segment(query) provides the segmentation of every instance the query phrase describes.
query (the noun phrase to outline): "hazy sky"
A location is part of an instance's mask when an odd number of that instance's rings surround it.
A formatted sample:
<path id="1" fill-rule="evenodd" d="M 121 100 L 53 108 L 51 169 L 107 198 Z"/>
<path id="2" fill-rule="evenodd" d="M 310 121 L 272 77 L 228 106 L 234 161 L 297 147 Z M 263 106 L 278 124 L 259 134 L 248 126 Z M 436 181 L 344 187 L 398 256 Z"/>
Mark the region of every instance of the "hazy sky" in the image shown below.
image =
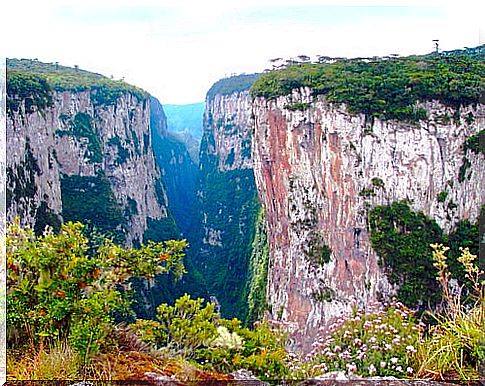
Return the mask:
<path id="1" fill-rule="evenodd" d="M 427 53 L 433 49 L 432 39 L 438 39 L 443 50 L 475 46 L 484 42 L 480 40 L 480 17 L 485 9 L 478 8 L 482 2 L 475 0 L 454 1 L 448 4 L 441 1 L 370 1 L 252 0 L 200 1 L 122 0 L 6 0 L 0 7 L 6 10 L 2 21 L 4 34 L 1 44 L 3 56 L 14 58 L 35 58 L 47 62 L 57 62 L 69 66 L 78 65 L 84 69 L 120 78 L 145 89 L 165 103 L 190 103 L 204 100 L 206 92 L 215 81 L 231 74 L 259 72 L 270 67 L 268 60 L 277 57 L 289 58 L 302 54 L 352 57 L 397 54 Z"/>

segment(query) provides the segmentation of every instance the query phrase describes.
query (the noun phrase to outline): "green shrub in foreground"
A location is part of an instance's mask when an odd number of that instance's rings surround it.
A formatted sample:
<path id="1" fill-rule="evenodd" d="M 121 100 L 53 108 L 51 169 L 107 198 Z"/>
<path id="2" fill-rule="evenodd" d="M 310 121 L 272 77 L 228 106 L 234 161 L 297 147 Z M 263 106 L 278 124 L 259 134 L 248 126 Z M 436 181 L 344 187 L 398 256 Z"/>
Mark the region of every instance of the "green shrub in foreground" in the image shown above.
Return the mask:
<path id="1" fill-rule="evenodd" d="M 86 359 L 96 354 L 106 342 L 107 335 L 114 320 L 113 312 L 129 312 L 129 303 L 118 289 L 133 276 L 144 277 L 153 277 L 157 274 L 172 272 L 178 277 L 183 273 L 182 251 L 188 243 L 184 241 L 167 241 L 163 243 L 149 243 L 138 249 L 125 249 L 106 239 L 93 256 L 88 255 L 88 240 L 83 234 L 84 225 L 70 222 L 62 225 L 59 234 L 55 234 L 49 229 L 40 236 L 36 236 L 31 228 L 22 228 L 17 221 L 8 227 L 6 241 L 7 263 L 8 268 L 7 277 L 7 342 L 9 346 L 18 348 L 25 345 L 35 348 L 66 340 Z"/>
<path id="2" fill-rule="evenodd" d="M 163 304 L 158 308 L 157 321 L 145 320 L 138 320 L 130 327 L 144 341 L 155 345 L 158 349 L 165 348 L 174 354 L 180 355 L 197 363 L 203 368 L 226 373 L 235 371 L 239 369 L 247 369 L 263 379 L 281 379 L 287 375 L 285 341 L 284 335 L 266 323 L 257 324 L 254 329 L 243 328 L 240 321 L 236 319 L 229 320 L 219 318 L 212 303 L 203 304 L 203 299 L 191 299 L 189 295 L 185 295 L 177 300 L 174 306 Z"/>

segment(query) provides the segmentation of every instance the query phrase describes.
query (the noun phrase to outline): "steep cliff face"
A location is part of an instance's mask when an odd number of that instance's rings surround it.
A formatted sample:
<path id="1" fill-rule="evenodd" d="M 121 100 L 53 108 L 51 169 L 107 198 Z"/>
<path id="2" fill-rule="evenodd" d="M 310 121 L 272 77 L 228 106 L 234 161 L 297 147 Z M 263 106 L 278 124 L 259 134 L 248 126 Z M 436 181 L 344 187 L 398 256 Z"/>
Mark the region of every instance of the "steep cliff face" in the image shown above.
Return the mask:
<path id="1" fill-rule="evenodd" d="M 378 264 L 378 257 L 371 247 L 366 221 L 369 208 L 404 199 L 410 200 L 412 208 L 423 212 L 436 220 L 443 229 L 450 230 L 460 218 L 477 219 L 484 196 L 485 172 L 483 154 L 470 152 L 464 155 L 463 147 L 466 140 L 482 128 L 484 123 L 483 105 L 469 105 L 456 110 L 436 102 L 419 103 L 419 107 L 426 110 L 429 119 L 412 124 L 395 121 L 369 120 L 362 114 L 350 114 L 344 105 L 329 104 L 323 96 L 315 97 L 308 88 L 300 88 L 289 95 L 270 100 L 258 97 L 254 101 L 253 165 L 259 194 L 267 214 L 267 226 L 270 249 L 269 278 L 267 296 L 273 317 L 290 322 L 294 331 L 294 337 L 300 348 L 309 348 L 319 325 L 349 311 L 352 304 L 362 306 L 394 292 Z M 437 198 L 440 192 L 447 192 L 445 203 Z M 288 109 L 297 102 L 303 109 Z M 442 117 L 459 117 L 453 121 Z M 464 162 L 469 164 L 463 171 Z"/>
<path id="2" fill-rule="evenodd" d="M 147 95 L 120 89 L 110 93 L 109 89 L 93 86 L 82 91 L 66 90 L 54 90 L 42 76 L 14 72 L 9 76 L 7 134 L 8 220 L 18 215 L 23 223 L 33 225 L 40 232 L 46 224 L 57 225 L 61 219 L 87 221 L 104 231 L 112 231 L 128 245 L 143 241 L 145 232 L 152 226 L 168 218 L 166 196 L 160 181 L 160 173 L 155 164 L 149 130 L 150 108 Z M 35 84 L 43 84 L 41 91 Z"/>
<path id="3" fill-rule="evenodd" d="M 204 119 L 204 132 L 201 144 L 197 189 L 199 212 L 198 220 L 199 230 L 194 242 L 193 261 L 205 281 L 209 294 L 216 296 L 221 305 L 222 313 L 227 316 L 237 316 L 244 318 L 247 308 L 245 289 L 251 252 L 251 246 L 258 209 L 258 205 L 251 159 L 251 135 L 249 122 L 251 114 L 251 98 L 248 91 L 251 81 L 241 87 L 226 90 L 212 88 L 207 97 Z M 225 86 L 236 79 L 231 78 L 219 82 L 214 86 Z"/>

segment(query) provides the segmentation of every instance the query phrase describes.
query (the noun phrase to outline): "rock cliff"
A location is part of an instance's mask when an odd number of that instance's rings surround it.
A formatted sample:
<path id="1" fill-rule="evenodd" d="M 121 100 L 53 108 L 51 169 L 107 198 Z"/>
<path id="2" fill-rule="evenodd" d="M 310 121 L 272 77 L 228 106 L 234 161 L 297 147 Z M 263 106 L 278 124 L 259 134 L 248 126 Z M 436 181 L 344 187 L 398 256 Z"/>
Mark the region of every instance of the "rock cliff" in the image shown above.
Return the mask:
<path id="1" fill-rule="evenodd" d="M 121 240 L 130 245 L 142 242 L 147 229 L 168 219 L 166 195 L 160 180 L 160 172 L 155 163 L 149 130 L 150 108 L 147 94 L 122 83 L 76 69 L 55 69 L 44 63 L 28 61 L 30 66 L 39 67 L 33 71 L 24 69 L 26 61 L 10 61 L 11 70 L 8 75 L 7 162 L 7 217 L 9 221 L 15 216 L 20 216 L 22 223 L 33 225 L 39 233 L 46 224 L 58 225 L 60 220 L 80 220 L 90 223 L 103 231 L 111 231 Z M 69 84 L 65 85 L 66 79 L 76 84 Z"/>
<path id="2" fill-rule="evenodd" d="M 366 221 L 368 210 L 377 205 L 385 205 L 403 199 L 409 200 L 413 209 L 421 211 L 435 219 L 443 229 L 449 230 L 461 219 L 477 220 L 484 197 L 485 170 L 482 153 L 464 152 L 464 142 L 484 127 L 484 105 L 468 105 L 455 110 L 434 100 L 418 105 L 427 112 L 428 119 L 413 124 L 392 120 L 369 119 L 363 114 L 350 114 L 345 104 L 329 104 L 324 96 L 315 97 L 309 88 L 302 87 L 287 95 L 270 100 L 256 97 L 251 108 L 254 116 L 253 164 L 259 195 L 266 212 L 270 254 L 267 298 L 273 317 L 291 323 L 298 347 L 308 349 L 320 325 L 350 310 L 352 305 L 364 306 L 394 292 L 378 263 L 378 257 L 371 247 Z M 319 265 L 314 263 L 316 255 L 325 257 Z M 440 192 L 446 192 L 446 202 L 437 198 Z M 303 109 L 288 109 L 298 103 Z M 458 117 L 452 121 L 442 117 Z"/>
<path id="3" fill-rule="evenodd" d="M 247 310 L 246 287 L 251 247 L 258 210 L 258 204 L 251 159 L 251 128 L 249 123 L 251 115 L 251 98 L 248 90 L 255 78 L 251 74 L 238 77 L 225 79 L 215 84 L 208 93 L 204 118 L 204 131 L 201 145 L 197 187 L 198 205 L 199 209 L 197 238 L 193 242 L 192 260 L 205 280 L 208 292 L 219 300 L 223 315 L 244 318 Z"/>

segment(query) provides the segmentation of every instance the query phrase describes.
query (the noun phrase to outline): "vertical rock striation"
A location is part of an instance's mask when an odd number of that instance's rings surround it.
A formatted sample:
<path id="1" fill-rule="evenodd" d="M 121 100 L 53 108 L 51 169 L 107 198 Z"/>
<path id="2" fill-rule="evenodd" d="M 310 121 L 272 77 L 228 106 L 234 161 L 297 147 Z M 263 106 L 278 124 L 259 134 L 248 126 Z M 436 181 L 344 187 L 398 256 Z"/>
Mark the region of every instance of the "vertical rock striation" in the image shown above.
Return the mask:
<path id="1" fill-rule="evenodd" d="M 362 306 L 394 292 L 378 265 L 378 259 L 370 244 L 366 223 L 368 209 L 377 205 L 384 205 L 407 198 L 412 204 L 412 208 L 433 217 L 443 229 L 449 230 L 462 218 L 477 219 L 484 196 L 485 171 L 483 154 L 467 152 L 468 168 L 463 172 L 464 156 L 463 146 L 467 138 L 484 128 L 484 105 L 461 107 L 458 112 L 437 102 L 420 103 L 420 107 L 427 111 L 429 120 L 411 124 L 395 121 L 367 120 L 364 115 L 350 115 L 344 105 L 329 104 L 322 95 L 314 98 L 309 88 L 301 88 L 271 101 L 260 97 L 255 98 L 252 109 L 254 115 L 253 166 L 260 198 L 267 215 L 267 226 L 270 249 L 269 277 L 267 297 L 273 317 L 288 322 L 293 326 L 295 342 L 300 349 L 308 350 L 320 324 L 349 311 L 353 304 Z M 306 107 L 303 111 L 285 108 L 296 101 Z M 457 121 L 444 123 L 441 118 L 446 115 L 460 117 Z M 436 196 L 443 191 L 448 192 L 446 202 L 440 202 Z"/>
<path id="2" fill-rule="evenodd" d="M 46 224 L 58 225 L 61 219 L 89 221 L 103 231 L 113 231 L 128 245 L 141 242 L 151 222 L 160 221 L 168 217 L 166 196 L 160 181 L 161 176 L 154 159 L 149 129 L 150 106 L 147 95 L 122 90 L 113 95 L 108 93 L 100 86 L 82 91 L 68 90 L 52 90 L 47 82 L 45 86 L 46 105 L 35 102 L 41 98 L 28 82 L 30 78 L 42 83 L 42 78 L 37 78 L 33 75 L 11 75 L 8 98 L 7 141 L 8 152 L 7 161 L 8 220 L 12 220 L 14 216 L 19 216 L 23 224 L 33 225 L 40 232 Z"/>
<path id="3" fill-rule="evenodd" d="M 250 83 L 243 88 L 226 92 L 208 93 L 204 118 L 204 131 L 201 145 L 197 189 L 199 212 L 199 232 L 194 245 L 193 260 L 206 283 L 210 295 L 214 295 L 219 301 L 223 315 L 244 318 L 247 311 L 246 294 L 245 290 L 251 253 L 251 246 L 258 209 L 258 204 L 251 159 L 251 131 L 250 127 L 251 107 L 251 98 L 248 91 Z M 229 78 L 219 82 L 230 82 L 234 79 Z"/>

